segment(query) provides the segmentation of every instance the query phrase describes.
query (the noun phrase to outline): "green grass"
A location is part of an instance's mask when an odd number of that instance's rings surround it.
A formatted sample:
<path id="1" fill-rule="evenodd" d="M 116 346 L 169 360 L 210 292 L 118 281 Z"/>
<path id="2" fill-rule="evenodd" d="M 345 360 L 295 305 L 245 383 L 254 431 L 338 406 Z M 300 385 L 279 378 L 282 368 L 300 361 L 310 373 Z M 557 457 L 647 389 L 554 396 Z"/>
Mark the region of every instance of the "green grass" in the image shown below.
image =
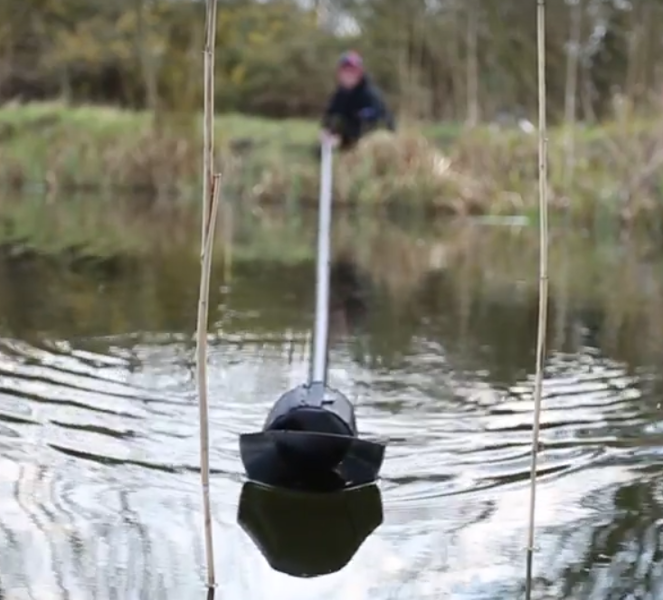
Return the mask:
<path id="1" fill-rule="evenodd" d="M 56 103 L 10 104 L 0 108 L 0 190 L 0 243 L 24 244 L 26 239 L 49 252 L 85 244 L 96 253 L 133 252 L 149 243 L 158 244 L 184 229 L 197 234 L 201 165 L 201 115 L 163 114 L 156 125 L 150 114 L 96 106 L 69 107 Z M 369 208 L 396 207 L 454 215 L 535 215 L 538 199 L 537 135 L 483 126 L 470 131 L 455 123 L 402 127 L 397 135 L 379 134 L 367 138 L 354 153 L 337 157 L 334 181 L 336 204 Z M 590 226 L 607 221 L 624 225 L 643 224 L 659 232 L 663 218 L 663 178 L 658 156 L 663 155 L 663 122 L 633 119 L 594 127 L 578 127 L 575 132 L 575 159 L 572 179 L 566 178 L 566 132 L 560 128 L 549 131 L 550 199 L 553 215 L 567 215 L 575 225 Z M 217 162 L 222 172 L 226 196 L 247 206 L 313 204 L 317 201 L 319 169 L 315 151 L 318 123 L 294 119 L 278 121 L 233 114 L 216 118 Z"/>

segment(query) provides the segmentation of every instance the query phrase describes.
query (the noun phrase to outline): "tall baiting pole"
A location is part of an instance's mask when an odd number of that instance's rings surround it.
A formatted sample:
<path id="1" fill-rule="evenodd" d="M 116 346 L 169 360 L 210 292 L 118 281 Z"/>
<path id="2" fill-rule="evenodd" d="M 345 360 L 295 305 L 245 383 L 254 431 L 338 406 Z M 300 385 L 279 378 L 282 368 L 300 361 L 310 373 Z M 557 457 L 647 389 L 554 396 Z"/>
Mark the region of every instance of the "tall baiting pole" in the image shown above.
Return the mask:
<path id="1" fill-rule="evenodd" d="M 207 344 L 210 277 L 214 234 L 220 194 L 220 176 L 214 174 L 214 61 L 217 0 L 206 0 L 206 28 L 204 54 L 204 106 L 203 129 L 203 184 L 201 250 L 201 271 L 196 336 L 196 366 L 199 401 L 201 482 L 202 488 L 204 531 L 207 572 L 207 584 L 211 594 L 216 582 L 214 560 L 211 507 L 209 484 L 210 469 L 209 464 L 209 428 L 207 382 Z"/>
<path id="2" fill-rule="evenodd" d="M 536 368 L 534 398 L 534 410 L 532 434 L 529 516 L 527 547 L 526 584 L 525 600 L 531 600 L 532 592 L 534 541 L 535 533 L 536 482 L 540 424 L 546 339 L 548 290 L 548 213 L 547 184 L 547 136 L 546 113 L 545 40 L 545 0 L 537 0 L 537 37 L 538 79 L 539 131 L 539 201 L 540 224 L 539 311 L 536 356 Z"/>
<path id="3" fill-rule="evenodd" d="M 321 166 L 318 229 L 317 259 L 316 270 L 316 296 L 313 362 L 310 377 L 310 383 L 321 384 L 325 385 L 327 376 L 328 333 L 329 325 L 329 302 L 331 247 L 332 191 L 332 169 L 333 151 L 331 141 L 324 138 L 321 147 Z"/>

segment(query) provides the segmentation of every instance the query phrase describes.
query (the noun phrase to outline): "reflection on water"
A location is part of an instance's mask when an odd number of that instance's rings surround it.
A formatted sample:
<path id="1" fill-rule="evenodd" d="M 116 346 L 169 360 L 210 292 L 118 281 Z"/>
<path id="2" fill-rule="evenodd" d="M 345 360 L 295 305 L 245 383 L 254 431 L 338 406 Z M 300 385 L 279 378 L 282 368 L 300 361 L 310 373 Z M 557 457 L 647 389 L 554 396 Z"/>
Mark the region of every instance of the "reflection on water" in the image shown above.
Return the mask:
<path id="1" fill-rule="evenodd" d="M 312 577 L 334 573 L 346 566 L 367 537 L 381 524 L 383 517 L 381 493 L 375 484 L 323 493 L 263 486 L 248 482 L 243 485 L 238 507 L 238 522 L 253 540 L 273 569 L 295 577 Z"/>
<path id="2" fill-rule="evenodd" d="M 377 218 L 345 217 L 335 228 L 336 245 L 350 263 L 336 272 L 330 383 L 355 400 L 362 435 L 390 438 L 381 485 L 385 522 L 362 544 L 346 568 L 330 575 L 301 580 L 273 570 L 236 520 L 242 481 L 237 435 L 258 429 L 278 395 L 306 380 L 313 299 L 313 229 L 307 219 L 263 214 L 237 218 L 232 264 L 216 261 L 210 353 L 212 495 L 220 596 L 247 599 L 420 599 L 499 600 L 518 597 L 523 588 L 536 311 L 536 232 L 469 225 L 432 231 L 415 224 L 398 226 Z M 7 600 L 198 599 L 204 598 L 196 406 L 192 332 L 195 323 L 197 263 L 195 253 L 159 255 L 114 279 L 33 263 L 0 262 L 0 596 Z M 663 597 L 660 524 L 663 508 L 659 365 L 663 356 L 663 269 L 639 245 L 591 236 L 555 234 L 551 268 L 551 350 L 547 367 L 537 517 L 536 588 L 540 598 L 605 600 Z M 294 501 L 277 510 L 309 529 L 314 508 L 298 509 Z"/>

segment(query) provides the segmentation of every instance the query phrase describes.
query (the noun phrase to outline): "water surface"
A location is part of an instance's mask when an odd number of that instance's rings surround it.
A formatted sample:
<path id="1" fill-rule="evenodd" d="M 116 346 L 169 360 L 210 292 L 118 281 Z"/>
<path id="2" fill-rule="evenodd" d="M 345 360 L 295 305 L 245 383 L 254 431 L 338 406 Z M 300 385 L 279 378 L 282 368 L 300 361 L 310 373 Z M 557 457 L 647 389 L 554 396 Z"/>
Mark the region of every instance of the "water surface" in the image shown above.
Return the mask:
<path id="1" fill-rule="evenodd" d="M 242 477 L 237 440 L 239 433 L 258 429 L 277 395 L 307 378 L 313 302 L 313 229 L 309 220 L 276 214 L 247 215 L 235 223 L 232 255 L 216 260 L 210 338 L 211 453 L 213 506 L 220 599 L 417 599 L 500 600 L 523 597 L 536 311 L 536 231 L 482 225 L 445 227 L 354 217 L 336 223 L 335 244 L 361 275 L 334 281 L 330 382 L 355 400 L 362 433 L 390 438 L 382 483 L 384 523 L 339 574 L 300 580 L 273 571 L 235 520 Z M 197 293 L 197 266 L 194 255 L 157 254 L 120 275 L 78 272 L 33 260 L 0 262 L 0 596 L 4 600 L 184 600 L 204 598 L 193 333 Z M 541 440 L 537 517 L 536 597 L 551 599 L 653 599 L 663 597 L 661 540 L 663 440 L 660 403 L 663 318 L 663 265 L 642 244 L 586 233 L 556 233 L 553 240 L 550 339 Z"/>

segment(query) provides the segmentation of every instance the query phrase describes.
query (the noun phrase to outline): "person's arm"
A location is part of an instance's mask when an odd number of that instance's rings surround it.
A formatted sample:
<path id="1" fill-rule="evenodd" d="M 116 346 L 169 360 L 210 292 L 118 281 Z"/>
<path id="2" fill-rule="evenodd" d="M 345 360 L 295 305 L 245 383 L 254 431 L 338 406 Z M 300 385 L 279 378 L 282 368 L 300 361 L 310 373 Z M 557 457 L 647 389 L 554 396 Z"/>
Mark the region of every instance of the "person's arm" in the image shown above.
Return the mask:
<path id="1" fill-rule="evenodd" d="M 377 126 L 383 124 L 390 130 L 394 130 L 394 125 L 393 118 L 387 108 L 380 91 L 376 88 L 371 86 L 366 92 L 364 107 L 359 111 L 359 116 L 365 129 L 369 129 Z"/>
<path id="2" fill-rule="evenodd" d="M 340 110 L 340 97 L 341 93 L 340 90 L 336 90 L 332 95 L 329 100 L 323 116 L 322 123 L 323 129 L 330 131 L 332 131 L 337 127 Z"/>

